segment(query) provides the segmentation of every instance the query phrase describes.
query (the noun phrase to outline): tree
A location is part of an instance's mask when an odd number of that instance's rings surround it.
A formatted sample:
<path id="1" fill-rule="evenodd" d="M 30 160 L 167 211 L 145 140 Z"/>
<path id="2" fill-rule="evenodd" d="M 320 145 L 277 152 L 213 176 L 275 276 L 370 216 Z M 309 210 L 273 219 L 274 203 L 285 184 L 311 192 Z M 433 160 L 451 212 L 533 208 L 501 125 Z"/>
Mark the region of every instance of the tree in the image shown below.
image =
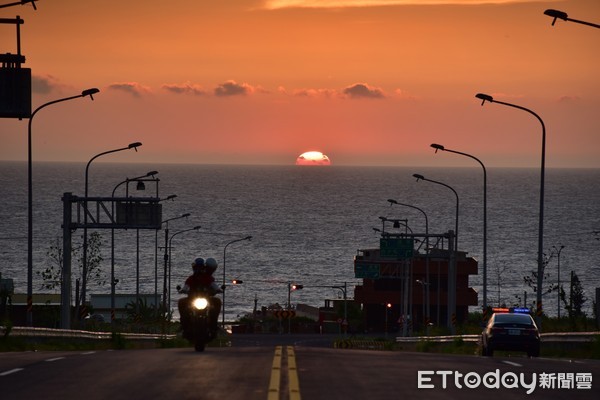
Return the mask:
<path id="1" fill-rule="evenodd" d="M 574 318 L 578 317 L 583 316 L 585 317 L 585 313 L 582 311 L 584 303 L 587 301 L 584 290 L 580 281 L 578 277 L 574 271 L 571 271 L 571 275 L 570 294 L 568 301 L 565 292 L 561 286 L 560 296 L 567 311 L 570 318 Z"/>
<path id="2" fill-rule="evenodd" d="M 92 232 L 89 236 L 88 240 L 87 261 L 87 271 L 86 282 L 95 282 L 97 286 L 104 286 L 108 280 L 103 270 L 102 272 L 101 265 L 103 258 L 101 254 L 102 240 L 102 235 L 97 232 Z M 80 271 L 83 267 L 83 253 L 80 246 L 76 251 L 77 253 Z"/>
<path id="3" fill-rule="evenodd" d="M 62 244 L 59 238 L 57 237 L 54 244 L 49 247 L 46 253 L 49 262 L 45 268 L 35 273 L 42 278 L 42 283 L 41 288 L 47 290 L 54 290 L 60 287 L 62 274 L 63 256 L 63 252 Z M 100 233 L 96 232 L 92 232 L 89 237 L 88 244 L 88 261 L 87 282 L 94 282 L 99 286 L 104 286 L 107 281 L 106 275 L 101 268 L 101 263 L 104 259 L 101 255 L 102 237 Z M 83 258 L 81 246 L 72 248 L 72 258 L 78 260 L 79 264 L 79 278 L 81 275 Z"/>
<path id="4" fill-rule="evenodd" d="M 524 276 L 523 279 L 525 283 L 532 289 L 534 293 L 537 293 L 538 289 L 537 285 L 538 271 L 532 269 L 530 275 Z M 548 280 L 549 274 L 545 272 L 546 267 L 552 259 L 557 254 L 553 248 L 548 256 L 544 252 L 543 257 L 542 271 L 543 277 L 542 282 L 547 282 Z M 546 287 L 539 288 L 542 292 L 542 296 L 553 292 L 559 289 L 557 284 L 553 283 L 549 283 Z"/>
<path id="5" fill-rule="evenodd" d="M 62 245 L 59 238 L 56 236 L 55 243 L 48 248 L 46 255 L 49 260 L 49 262 L 45 269 L 35 272 L 43 280 L 41 288 L 47 290 L 55 290 L 60 284 L 61 280 L 63 255 L 62 250 Z"/>

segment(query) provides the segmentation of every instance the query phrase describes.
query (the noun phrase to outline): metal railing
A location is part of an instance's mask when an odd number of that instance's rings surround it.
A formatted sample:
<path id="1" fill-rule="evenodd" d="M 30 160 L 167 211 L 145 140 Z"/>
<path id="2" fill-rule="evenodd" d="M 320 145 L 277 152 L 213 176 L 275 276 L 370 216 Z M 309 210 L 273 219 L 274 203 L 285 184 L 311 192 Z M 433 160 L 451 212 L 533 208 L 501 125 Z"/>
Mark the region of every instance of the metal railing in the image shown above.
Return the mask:
<path id="1" fill-rule="evenodd" d="M 79 330 L 56 329 L 48 328 L 22 327 L 14 327 L 9 330 L 8 336 L 51 338 L 75 338 L 82 339 L 105 340 L 112 338 L 113 333 L 109 332 L 98 332 Z M 152 340 L 173 339 L 177 336 L 173 334 L 153 334 L 131 333 L 117 333 L 125 339 L 134 340 Z M 6 335 L 6 327 L 0 326 L 0 336 Z"/>

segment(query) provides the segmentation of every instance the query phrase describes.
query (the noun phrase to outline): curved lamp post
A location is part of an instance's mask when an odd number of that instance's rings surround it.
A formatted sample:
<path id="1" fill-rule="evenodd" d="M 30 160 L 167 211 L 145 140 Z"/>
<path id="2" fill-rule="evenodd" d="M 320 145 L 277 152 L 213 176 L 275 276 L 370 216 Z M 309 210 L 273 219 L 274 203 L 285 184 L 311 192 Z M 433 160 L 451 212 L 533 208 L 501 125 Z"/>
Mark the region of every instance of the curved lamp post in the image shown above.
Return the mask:
<path id="1" fill-rule="evenodd" d="M 81 98 L 88 96 L 93 100 L 93 95 L 100 91 L 96 88 L 91 88 L 83 91 L 78 95 L 63 98 L 48 102 L 40 106 L 34 110 L 29 118 L 28 127 L 28 255 L 27 288 L 27 304 L 26 319 L 28 327 L 32 325 L 32 315 L 33 275 L 33 210 L 32 155 L 32 121 L 37 112 L 46 107 L 54 104 L 74 99 Z"/>
<path id="2" fill-rule="evenodd" d="M 110 280 L 111 284 L 111 324 L 114 324 L 115 316 L 115 287 L 117 283 L 115 279 L 115 236 L 114 227 L 111 230 L 111 276 Z M 151 171 L 139 177 L 131 178 L 127 178 L 123 181 L 116 185 L 113 190 L 111 197 L 113 198 L 115 197 L 115 193 L 119 186 L 120 186 L 131 181 L 134 181 L 148 177 L 154 177 L 154 175 L 158 174 L 158 171 Z M 112 210 L 113 218 L 115 218 L 114 213 L 114 200 L 112 203 Z"/>
<path id="3" fill-rule="evenodd" d="M 408 204 L 400 203 L 397 201 L 393 199 L 388 199 L 388 202 L 390 202 L 392 206 L 393 204 L 403 206 L 409 207 L 415 209 L 419 211 L 424 215 L 425 219 L 426 236 L 428 236 L 428 219 L 427 214 L 421 209 L 415 206 Z M 428 237 L 426 239 L 427 247 L 429 246 L 428 239 Z"/>
<path id="4" fill-rule="evenodd" d="M 478 158 L 470 154 L 445 148 L 443 145 L 437 144 L 431 144 L 431 147 L 435 149 L 436 154 L 438 150 L 450 152 L 468 157 L 474 160 L 480 164 L 483 170 L 483 269 L 483 310 L 487 309 L 487 174 L 485 166 Z"/>
<path id="5" fill-rule="evenodd" d="M 89 167 L 94 160 L 104 155 L 127 150 L 133 149 L 137 152 L 138 147 L 142 146 L 142 142 L 134 142 L 125 147 L 115 149 L 103 152 L 96 155 L 89 160 L 86 166 L 85 173 L 85 183 L 84 206 L 84 229 L 83 244 L 82 277 L 81 300 L 81 305 L 85 307 L 87 277 L 87 221 L 88 211 L 87 207 L 88 189 L 88 185 Z"/>
<path id="6" fill-rule="evenodd" d="M 224 246 L 223 255 L 223 273 L 222 292 L 223 290 L 222 297 L 222 326 L 225 330 L 225 301 L 226 279 L 226 251 L 228 246 L 234 243 L 247 240 L 251 240 L 253 236 L 246 236 L 246 237 L 230 241 Z"/>
<path id="7" fill-rule="evenodd" d="M 168 268 L 169 252 L 168 254 L 169 244 L 168 237 L 169 231 L 168 222 L 174 220 L 190 217 L 191 213 L 186 213 L 179 216 L 168 219 L 161 222 L 161 228 L 162 224 L 166 224 L 165 233 L 164 263 L 163 280 L 163 312 L 168 313 L 167 302 L 167 296 L 171 294 L 167 292 L 168 279 Z"/>
<path id="8" fill-rule="evenodd" d="M 459 215 L 459 198 L 457 192 L 450 186 L 444 183 L 426 178 L 422 175 L 418 174 L 412 174 L 417 179 L 417 183 L 420 180 L 426 181 L 440 185 L 441 185 L 451 190 L 455 194 L 456 200 L 456 206 L 455 227 L 455 233 L 454 250 L 458 252 L 458 237 Z"/>
<path id="9" fill-rule="evenodd" d="M 553 18 L 552 26 L 554 26 L 557 19 L 561 19 L 565 21 L 569 21 L 597 28 L 600 28 L 600 25 L 584 21 L 568 18 L 568 14 L 565 12 L 557 10 L 552 9 L 548 9 L 544 11 L 544 14 Z"/>
<path id="10" fill-rule="evenodd" d="M 390 202 L 390 205 L 398 205 L 408 207 L 417 210 L 422 213 L 425 218 L 426 250 L 427 255 L 426 260 L 426 282 L 430 282 L 429 255 L 429 248 L 428 217 L 426 213 L 420 208 L 410 204 L 400 203 L 393 199 L 388 199 L 388 202 Z M 425 289 L 424 285 L 424 290 L 426 290 L 426 301 L 427 312 L 426 316 L 429 321 L 430 317 L 430 294 L 429 285 L 427 285 Z M 438 308 L 439 306 L 439 300 L 438 302 Z M 439 316 L 439 309 L 438 314 Z M 439 281 L 439 275 L 438 278 Z"/>
<path id="11" fill-rule="evenodd" d="M 542 305 L 542 296 L 543 274 L 544 269 L 543 250 L 544 213 L 544 193 L 545 171 L 545 153 L 546 135 L 545 124 L 538 114 L 527 108 L 510 103 L 494 100 L 492 96 L 486 94 L 478 93 L 475 97 L 482 100 L 482 106 L 487 101 L 491 103 L 496 103 L 519 109 L 527 112 L 537 118 L 541 125 L 542 131 L 540 182 L 538 236 L 538 258 L 536 302 L 538 320 L 537 322 L 541 324 Z"/>
<path id="12" fill-rule="evenodd" d="M 156 229 L 155 232 L 155 255 L 154 253 L 155 259 L 155 280 L 154 299 L 155 305 L 157 308 L 159 304 L 158 297 L 158 229 Z M 159 202 L 164 201 L 173 200 L 178 196 L 174 194 L 170 195 L 163 199 L 159 199 Z"/>
<path id="13" fill-rule="evenodd" d="M 195 230 L 199 230 L 202 226 L 198 225 L 192 228 L 181 230 L 176 232 L 172 234 L 168 242 L 169 253 L 168 274 L 168 286 L 169 284 L 168 291 L 168 301 L 169 307 L 171 301 L 170 297 L 171 289 L 171 258 L 172 241 L 175 236 L 191 231 Z"/>
<path id="14" fill-rule="evenodd" d="M 0 5 L 0 8 L 4 8 L 13 6 L 18 5 L 23 5 L 29 3 L 31 3 L 34 9 L 34 10 L 38 10 L 34 2 L 38 0 L 21 0 L 16 2 Z"/>
<path id="15" fill-rule="evenodd" d="M 428 179 L 419 174 L 413 174 L 417 181 L 422 180 L 441 185 L 451 190 L 455 194 L 456 200 L 455 231 L 454 250 L 450 255 L 451 259 L 448 271 L 448 301 L 447 324 L 452 330 L 454 333 L 454 326 L 452 323 L 452 316 L 456 311 L 456 254 L 458 250 L 458 237 L 459 215 L 459 197 L 456 191 L 450 186 L 441 182 Z"/>

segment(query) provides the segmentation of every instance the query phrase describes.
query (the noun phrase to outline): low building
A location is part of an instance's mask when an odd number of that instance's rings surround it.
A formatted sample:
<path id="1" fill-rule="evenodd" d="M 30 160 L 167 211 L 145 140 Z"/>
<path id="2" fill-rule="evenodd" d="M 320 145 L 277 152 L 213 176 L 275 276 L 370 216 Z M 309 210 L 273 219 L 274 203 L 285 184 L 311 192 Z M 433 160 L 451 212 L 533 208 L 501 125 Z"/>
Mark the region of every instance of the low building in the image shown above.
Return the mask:
<path id="1" fill-rule="evenodd" d="M 137 297 L 144 307 L 155 308 L 161 306 L 162 297 L 161 295 L 157 295 L 153 294 L 139 294 L 139 298 L 134 294 L 115 294 L 115 319 L 127 319 L 127 310 L 128 304 L 130 309 L 135 305 Z M 107 322 L 111 321 L 111 294 L 90 294 L 90 302 L 94 315 Z"/>
<path id="2" fill-rule="evenodd" d="M 410 253 L 409 257 L 393 259 L 382 255 L 380 249 L 359 250 L 354 260 L 355 276 L 363 279 L 362 285 L 356 286 L 354 294 L 355 301 L 363 305 L 365 324 L 368 330 L 383 332 L 410 332 L 423 329 L 427 324 L 446 326 L 448 318 L 448 277 L 450 254 L 449 250 L 431 250 L 428 257 L 415 251 Z M 478 274 L 478 263 L 473 257 L 467 257 L 466 252 L 456 252 L 456 312 L 451 320 L 456 324 L 460 324 L 468 316 L 468 307 L 478 304 L 477 292 L 469 286 L 469 276 Z"/>
<path id="3" fill-rule="evenodd" d="M 60 294 L 44 293 L 34 293 L 32 296 L 32 310 L 33 326 L 42 327 L 58 328 L 60 321 L 60 311 L 61 299 Z M 23 293 L 15 293 L 10 296 L 8 306 L 10 319 L 15 326 L 27 326 L 27 294 Z"/>

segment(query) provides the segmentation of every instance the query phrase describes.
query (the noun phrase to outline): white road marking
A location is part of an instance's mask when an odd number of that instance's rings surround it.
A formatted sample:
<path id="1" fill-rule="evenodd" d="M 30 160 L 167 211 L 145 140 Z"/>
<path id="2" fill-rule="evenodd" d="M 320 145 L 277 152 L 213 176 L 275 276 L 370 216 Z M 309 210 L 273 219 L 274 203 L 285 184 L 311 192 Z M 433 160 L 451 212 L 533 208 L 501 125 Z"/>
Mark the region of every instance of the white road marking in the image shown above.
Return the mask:
<path id="1" fill-rule="evenodd" d="M 97 352 L 95 351 L 91 351 L 87 352 L 81 353 L 81 355 L 89 355 L 94 354 Z"/>
<path id="2" fill-rule="evenodd" d="M 518 367 L 522 367 L 522 365 L 514 362 L 508 361 L 502 361 L 502 362 L 512 366 Z"/>
<path id="3" fill-rule="evenodd" d="M 47 362 L 51 362 L 63 359 L 66 357 L 55 357 L 57 358 L 46 359 L 45 361 Z"/>
<path id="4" fill-rule="evenodd" d="M 18 368 L 14 369 L 0 373 L 0 376 L 6 376 L 20 371 L 24 369 L 22 368 Z"/>

